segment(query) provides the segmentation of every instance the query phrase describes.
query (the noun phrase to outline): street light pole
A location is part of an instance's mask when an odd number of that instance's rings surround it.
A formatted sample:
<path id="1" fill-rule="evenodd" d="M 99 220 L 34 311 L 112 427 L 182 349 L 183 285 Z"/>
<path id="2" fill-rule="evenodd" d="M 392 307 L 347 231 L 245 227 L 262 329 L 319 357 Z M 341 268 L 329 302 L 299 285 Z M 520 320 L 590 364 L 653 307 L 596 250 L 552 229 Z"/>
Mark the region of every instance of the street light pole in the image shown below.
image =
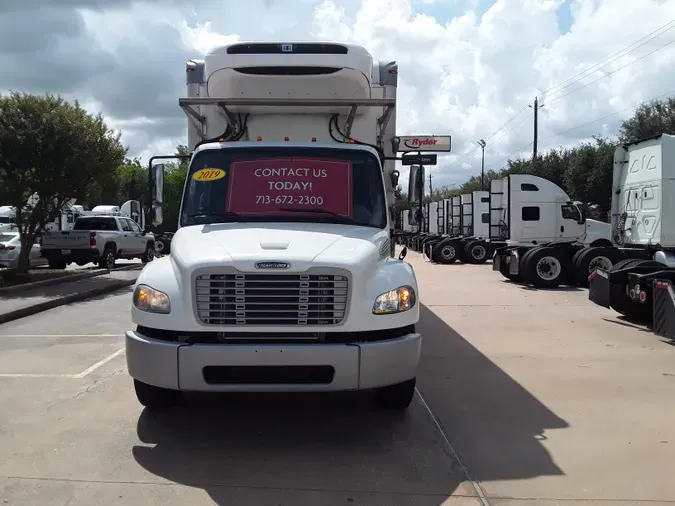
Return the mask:
<path id="1" fill-rule="evenodd" d="M 477 141 L 478 145 L 480 146 L 482 150 L 481 171 L 481 190 L 485 191 L 484 170 L 484 161 L 486 142 L 482 139 L 481 139 Z"/>

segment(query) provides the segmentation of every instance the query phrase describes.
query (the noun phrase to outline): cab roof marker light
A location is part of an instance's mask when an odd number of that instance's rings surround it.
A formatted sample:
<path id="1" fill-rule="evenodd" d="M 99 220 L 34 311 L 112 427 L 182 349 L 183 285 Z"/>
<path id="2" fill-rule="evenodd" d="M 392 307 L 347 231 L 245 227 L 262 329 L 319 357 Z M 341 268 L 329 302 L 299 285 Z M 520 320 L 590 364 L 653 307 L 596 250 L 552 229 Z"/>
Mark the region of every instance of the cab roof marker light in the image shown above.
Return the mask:
<path id="1" fill-rule="evenodd" d="M 262 137 L 258 136 L 257 139 L 258 143 L 259 142 L 263 140 Z"/>

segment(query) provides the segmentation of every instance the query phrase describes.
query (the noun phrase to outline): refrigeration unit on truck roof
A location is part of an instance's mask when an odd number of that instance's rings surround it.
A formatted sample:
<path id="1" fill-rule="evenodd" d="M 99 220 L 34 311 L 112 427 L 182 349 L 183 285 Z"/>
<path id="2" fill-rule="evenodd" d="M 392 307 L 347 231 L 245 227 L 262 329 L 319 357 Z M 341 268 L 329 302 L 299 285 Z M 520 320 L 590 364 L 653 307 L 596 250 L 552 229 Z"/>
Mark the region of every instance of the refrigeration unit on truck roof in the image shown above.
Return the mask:
<path id="1" fill-rule="evenodd" d="M 675 248 L 675 201 L 672 197 L 675 192 L 675 136 L 665 134 L 619 147 L 615 150 L 614 161 L 611 213 L 612 217 L 612 241 L 619 246 L 625 246 Z"/>
<path id="2" fill-rule="evenodd" d="M 395 185 L 391 178 L 396 176 L 393 141 L 396 130 L 395 110 L 398 73 L 397 62 L 377 62 L 364 47 L 352 44 L 305 42 L 283 44 L 289 51 L 282 51 L 280 44 L 244 42 L 213 47 L 202 60 L 190 60 L 186 65 L 188 99 L 178 99 L 188 118 L 188 150 L 193 151 L 200 143 L 214 141 L 295 142 L 335 143 L 337 138 L 354 138 L 358 144 L 376 146 L 384 158 L 384 176 L 389 206 L 395 202 Z M 280 97 L 286 103 L 280 106 Z"/>

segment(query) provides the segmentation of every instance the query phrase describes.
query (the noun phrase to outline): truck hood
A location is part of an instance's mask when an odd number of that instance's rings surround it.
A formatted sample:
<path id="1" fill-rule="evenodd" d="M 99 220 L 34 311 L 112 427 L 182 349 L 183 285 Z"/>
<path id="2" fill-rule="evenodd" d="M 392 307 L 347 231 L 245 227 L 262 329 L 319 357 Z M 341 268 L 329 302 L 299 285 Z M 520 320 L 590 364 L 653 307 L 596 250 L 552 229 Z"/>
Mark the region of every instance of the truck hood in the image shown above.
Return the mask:
<path id="1" fill-rule="evenodd" d="M 228 223 L 191 226 L 179 229 L 171 241 L 171 256 L 177 267 L 192 270 L 199 267 L 217 267 L 226 263 L 244 271 L 254 270 L 256 263 L 263 261 L 274 261 L 290 263 L 290 268 L 286 271 L 295 272 L 303 271 L 314 265 L 319 264 L 344 267 L 370 261 L 376 262 L 380 256 L 380 249 L 388 239 L 387 230 L 338 224 L 292 223 L 259 224 L 255 223 Z"/>

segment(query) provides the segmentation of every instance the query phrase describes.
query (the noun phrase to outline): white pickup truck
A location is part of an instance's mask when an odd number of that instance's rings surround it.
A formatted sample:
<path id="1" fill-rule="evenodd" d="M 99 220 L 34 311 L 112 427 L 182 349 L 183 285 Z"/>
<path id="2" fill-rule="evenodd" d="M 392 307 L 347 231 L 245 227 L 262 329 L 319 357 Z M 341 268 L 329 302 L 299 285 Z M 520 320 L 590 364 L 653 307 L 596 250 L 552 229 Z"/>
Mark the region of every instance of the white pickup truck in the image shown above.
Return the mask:
<path id="1" fill-rule="evenodd" d="M 154 259 L 154 236 L 149 233 L 145 233 L 135 221 L 123 216 L 92 215 L 78 218 L 71 231 L 65 231 L 45 232 L 42 237 L 42 256 L 48 260 L 49 267 L 55 269 L 63 269 L 70 263 L 82 265 L 92 262 L 109 269 L 113 268 L 117 259 L 141 258 L 144 264 Z"/>

